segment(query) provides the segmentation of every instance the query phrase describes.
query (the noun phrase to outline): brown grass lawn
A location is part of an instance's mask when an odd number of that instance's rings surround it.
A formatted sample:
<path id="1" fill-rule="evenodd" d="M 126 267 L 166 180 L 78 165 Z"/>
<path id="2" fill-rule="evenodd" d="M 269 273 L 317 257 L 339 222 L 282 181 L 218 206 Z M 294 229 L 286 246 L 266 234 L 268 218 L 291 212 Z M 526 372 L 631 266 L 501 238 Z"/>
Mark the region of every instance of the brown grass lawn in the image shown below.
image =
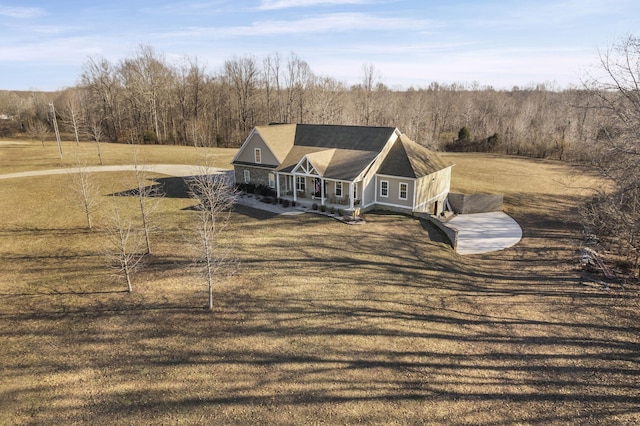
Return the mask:
<path id="1" fill-rule="evenodd" d="M 60 159 L 57 143 L 53 141 L 45 141 L 44 146 L 38 141 L 18 140 L 8 140 L 0 138 L 0 174 L 12 173 L 25 171 L 75 167 L 79 165 L 88 166 L 99 165 L 98 147 L 96 143 L 90 143 L 84 142 L 78 145 L 74 142 L 62 141 L 63 158 Z M 101 143 L 100 147 L 103 161 L 105 165 L 114 165 L 133 164 L 134 152 L 140 163 L 159 164 L 201 164 L 204 156 L 201 149 L 191 147 L 164 145 L 136 145 Z M 216 148 L 207 150 L 211 156 L 209 166 L 213 167 L 230 168 L 230 163 L 237 150 Z"/>
<path id="2" fill-rule="evenodd" d="M 637 289 L 614 287 L 608 291 L 583 284 L 576 262 L 581 233 L 574 210 L 592 180 L 585 173 L 560 163 L 489 155 L 454 154 L 454 191 L 504 192 L 506 210 L 522 224 L 525 238 L 515 247 L 496 253 L 464 257 L 456 254 L 427 225 L 405 216 L 368 214 L 365 226 L 350 226 L 312 214 L 273 217 L 263 212 L 237 207 L 227 238 L 233 241 L 241 265 L 234 278 L 217 286 L 214 312 L 205 311 L 206 289 L 193 270 L 184 241 L 193 213 L 186 209 L 192 202 L 177 196 L 161 199 L 152 257 L 134 279 L 134 293 L 123 292 L 124 283 L 112 281 L 100 255 L 103 238 L 99 230 L 84 229 L 82 216 L 69 194 L 68 176 L 55 176 L 0 180 L 0 424 L 356 424 L 634 424 L 640 422 L 640 332 Z M 38 143 L 0 148 L 1 173 L 51 167 L 56 161 Z M 187 162 L 195 148 L 149 147 L 146 153 L 151 162 Z M 125 174 L 96 174 L 103 195 L 128 188 Z M 108 146 L 118 162 L 128 162 L 121 146 Z M 121 196 L 117 201 L 125 210 L 135 211 L 133 200 Z"/>

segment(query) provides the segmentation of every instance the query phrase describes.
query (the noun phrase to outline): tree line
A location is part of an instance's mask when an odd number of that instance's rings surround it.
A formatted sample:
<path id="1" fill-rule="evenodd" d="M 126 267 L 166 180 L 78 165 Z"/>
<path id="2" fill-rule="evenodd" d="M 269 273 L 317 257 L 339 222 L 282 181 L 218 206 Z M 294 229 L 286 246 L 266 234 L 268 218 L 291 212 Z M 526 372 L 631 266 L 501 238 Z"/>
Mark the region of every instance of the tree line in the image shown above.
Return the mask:
<path id="1" fill-rule="evenodd" d="M 0 113 L 9 118 L 0 129 L 3 133 L 24 131 L 39 139 L 51 129 L 49 103 L 55 103 L 59 124 L 77 140 L 98 140 L 114 142 L 172 144 L 200 146 L 236 147 L 240 145 L 254 126 L 273 122 L 286 123 L 339 124 L 397 127 L 417 142 L 434 149 L 468 150 L 492 137 L 500 143 L 491 145 L 492 150 L 510 154 L 563 159 L 573 156 L 587 140 L 595 138 L 601 129 L 599 114 L 589 107 L 590 92 L 582 88 L 560 90 L 552 84 L 539 84 L 505 91 L 477 85 L 445 84 L 432 83 L 423 88 L 394 89 L 385 85 L 373 65 L 363 64 L 361 82 L 352 85 L 313 72 L 308 63 L 293 53 L 284 59 L 279 53 L 260 59 L 250 55 L 228 59 L 219 70 L 209 72 L 196 58 L 184 58 L 171 63 L 149 45 L 144 45 L 132 56 L 115 63 L 99 57 L 87 58 L 77 85 L 57 93 L 27 93 L 3 92 L 0 96 Z M 464 127 L 469 130 L 469 141 L 476 145 L 455 144 L 459 130 Z"/>

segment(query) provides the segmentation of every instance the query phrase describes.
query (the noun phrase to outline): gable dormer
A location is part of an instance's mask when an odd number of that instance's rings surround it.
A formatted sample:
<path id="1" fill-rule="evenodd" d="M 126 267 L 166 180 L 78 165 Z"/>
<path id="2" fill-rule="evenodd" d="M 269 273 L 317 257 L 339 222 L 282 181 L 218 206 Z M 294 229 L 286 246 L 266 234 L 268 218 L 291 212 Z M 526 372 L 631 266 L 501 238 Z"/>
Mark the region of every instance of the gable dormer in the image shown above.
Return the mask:
<path id="1" fill-rule="evenodd" d="M 292 172 L 295 173 L 303 174 L 307 175 L 320 176 L 320 174 L 312 163 L 305 155 L 300 161 L 294 168 Z"/>

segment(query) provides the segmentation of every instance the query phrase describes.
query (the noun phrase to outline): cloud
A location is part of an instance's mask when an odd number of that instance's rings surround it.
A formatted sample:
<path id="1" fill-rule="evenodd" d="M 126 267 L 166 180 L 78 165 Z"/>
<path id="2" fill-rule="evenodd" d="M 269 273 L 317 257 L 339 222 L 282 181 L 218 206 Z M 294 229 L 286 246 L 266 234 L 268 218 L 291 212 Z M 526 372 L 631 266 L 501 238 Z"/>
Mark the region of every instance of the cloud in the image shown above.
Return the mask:
<path id="1" fill-rule="evenodd" d="M 333 5 L 353 5 L 370 3 L 372 0 L 263 0 L 258 8 L 260 10 L 277 10 L 281 9 L 318 6 Z"/>
<path id="2" fill-rule="evenodd" d="M 169 33 L 165 32 L 157 34 L 158 37 L 200 37 L 204 36 L 227 37 L 240 37 L 271 36 L 297 34 L 329 33 L 361 31 L 400 30 L 405 31 L 409 29 L 422 30 L 437 26 L 433 21 L 407 18 L 380 17 L 367 14 L 355 13 L 334 14 L 318 15 L 298 20 L 277 20 L 257 21 L 248 25 L 223 28 L 217 27 L 193 27 Z"/>
<path id="3" fill-rule="evenodd" d="M 32 18 L 44 15 L 45 13 L 44 9 L 32 7 L 18 7 L 0 6 L 0 16 L 5 16 L 13 18 L 19 18 L 23 19 Z"/>

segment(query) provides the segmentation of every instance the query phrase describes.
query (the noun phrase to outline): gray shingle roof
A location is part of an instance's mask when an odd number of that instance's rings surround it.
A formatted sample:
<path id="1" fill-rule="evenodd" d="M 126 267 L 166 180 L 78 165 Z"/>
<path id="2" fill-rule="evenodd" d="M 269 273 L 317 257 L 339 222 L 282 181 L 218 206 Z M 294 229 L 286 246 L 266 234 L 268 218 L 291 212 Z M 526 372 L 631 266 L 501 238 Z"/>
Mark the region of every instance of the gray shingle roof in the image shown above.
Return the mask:
<path id="1" fill-rule="evenodd" d="M 332 148 L 365 151 L 371 151 L 380 152 L 391 137 L 396 129 L 392 127 L 372 127 L 358 126 L 324 125 L 298 124 L 296 130 L 294 145 L 299 146 L 305 146 L 323 148 Z"/>
<path id="2" fill-rule="evenodd" d="M 443 160 L 434 152 L 416 143 L 403 134 L 393 145 L 378 171 L 379 174 L 412 178 L 417 178 L 425 176 L 450 166 L 447 162 Z"/>

